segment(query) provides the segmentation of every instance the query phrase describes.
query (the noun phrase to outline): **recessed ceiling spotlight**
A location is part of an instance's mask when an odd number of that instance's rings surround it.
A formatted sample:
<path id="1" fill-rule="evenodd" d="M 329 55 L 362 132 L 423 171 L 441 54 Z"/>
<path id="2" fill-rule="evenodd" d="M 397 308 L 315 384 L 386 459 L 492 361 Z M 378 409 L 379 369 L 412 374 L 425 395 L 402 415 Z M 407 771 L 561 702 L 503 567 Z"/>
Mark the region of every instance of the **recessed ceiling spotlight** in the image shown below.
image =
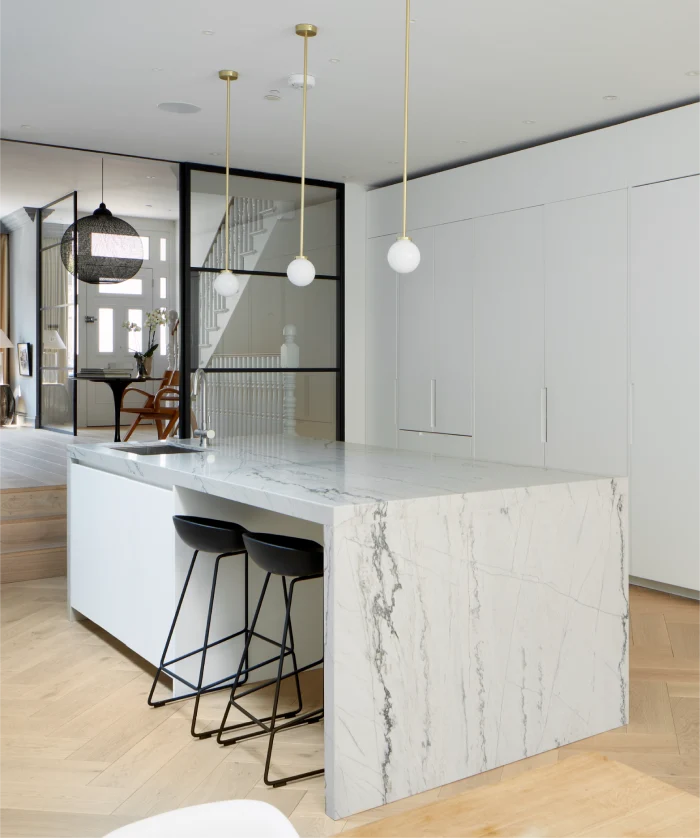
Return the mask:
<path id="1" fill-rule="evenodd" d="M 162 102 L 157 105 L 158 109 L 171 113 L 182 114 L 189 114 L 201 111 L 200 107 L 193 104 L 182 102 Z"/>
<path id="2" fill-rule="evenodd" d="M 144 205 L 148 208 L 152 208 L 152 206 L 153 205 L 149 204 Z"/>
<path id="3" fill-rule="evenodd" d="M 391 160 L 393 161 L 389 161 L 387 162 L 391 165 L 398 165 L 399 161 L 397 160 Z"/>
<path id="4" fill-rule="evenodd" d="M 221 156 L 221 153 L 219 152 L 209 152 L 210 156 L 214 156 L 216 157 Z"/>
<path id="5" fill-rule="evenodd" d="M 146 179 L 155 179 L 155 176 L 148 175 L 147 174 Z"/>
<path id="6" fill-rule="evenodd" d="M 164 68 L 160 67 L 153 67 L 152 70 L 152 72 L 162 72 Z"/>
<path id="7" fill-rule="evenodd" d="M 338 58 L 331 58 L 330 60 L 329 58 L 329 63 L 340 63 L 340 59 Z"/>
<path id="8" fill-rule="evenodd" d="M 468 144 L 469 142 L 469 141 L 464 139 L 461 139 L 457 140 L 458 145 L 459 144 Z"/>
<path id="9" fill-rule="evenodd" d="M 535 120 L 526 119 L 528 120 L 523 120 L 523 124 L 530 125 L 535 124 Z"/>
<path id="10" fill-rule="evenodd" d="M 267 100 L 272 101 L 277 101 L 281 99 L 280 91 L 276 89 L 272 89 L 263 97 Z"/>
<path id="11" fill-rule="evenodd" d="M 206 30 L 201 30 L 201 34 L 205 36 L 211 36 L 215 34 L 216 33 L 212 30 L 204 29 Z"/>
<path id="12" fill-rule="evenodd" d="M 619 97 L 616 95 L 606 95 L 601 98 L 606 101 L 613 101 L 618 99 Z"/>
<path id="13" fill-rule="evenodd" d="M 22 124 L 20 127 L 23 129 L 31 129 L 32 127 L 31 125 L 27 124 Z"/>
<path id="14" fill-rule="evenodd" d="M 686 71 L 685 75 L 691 77 L 695 77 L 700 76 L 700 71 L 696 70 Z"/>

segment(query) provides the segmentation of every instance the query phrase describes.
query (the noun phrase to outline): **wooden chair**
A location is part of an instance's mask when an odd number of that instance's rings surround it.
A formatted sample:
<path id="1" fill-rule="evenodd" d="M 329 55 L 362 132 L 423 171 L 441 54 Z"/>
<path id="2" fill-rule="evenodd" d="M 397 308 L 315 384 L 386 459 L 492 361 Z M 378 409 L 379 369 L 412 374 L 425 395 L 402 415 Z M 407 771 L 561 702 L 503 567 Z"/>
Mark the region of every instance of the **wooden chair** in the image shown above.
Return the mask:
<path id="1" fill-rule="evenodd" d="M 136 418 L 125 437 L 124 441 L 128 440 L 138 425 L 145 420 L 151 420 L 156 424 L 158 440 L 166 439 L 175 429 L 179 420 L 179 371 L 167 371 L 158 386 L 157 393 L 151 394 L 136 387 L 130 387 L 125 390 L 122 400 L 121 412 L 135 414 Z M 146 397 L 146 402 L 142 406 L 134 407 L 123 407 L 124 395 L 132 392 L 136 392 Z"/>

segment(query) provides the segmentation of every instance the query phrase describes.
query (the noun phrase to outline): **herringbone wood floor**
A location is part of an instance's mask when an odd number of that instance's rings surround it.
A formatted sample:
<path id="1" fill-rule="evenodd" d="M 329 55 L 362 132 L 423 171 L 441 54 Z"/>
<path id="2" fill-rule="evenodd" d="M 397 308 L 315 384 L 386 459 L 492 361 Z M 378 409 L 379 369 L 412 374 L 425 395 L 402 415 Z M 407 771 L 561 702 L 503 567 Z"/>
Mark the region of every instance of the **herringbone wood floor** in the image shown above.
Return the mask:
<path id="1" fill-rule="evenodd" d="M 501 782 L 531 768 L 553 763 L 587 751 L 595 751 L 698 795 L 698 604 L 638 588 L 631 590 L 631 722 L 629 726 L 335 823 L 323 815 L 323 779 L 319 778 L 271 791 L 262 784 L 265 743 L 258 739 L 229 748 L 190 739 L 187 721 L 189 708 L 172 706 L 154 710 L 145 705 L 151 674 L 90 623 L 69 623 L 66 618 L 64 578 L 57 578 L 2 585 L 2 674 L 0 752 L 2 772 L 2 817 L 0 828 L 2 836 L 100 836 L 120 825 L 157 812 L 212 800 L 246 796 L 270 801 L 288 815 L 302 836 L 332 834 L 481 785 Z M 322 725 L 287 733 L 276 746 L 279 766 L 314 767 L 322 763 Z M 222 696 L 211 696 L 205 709 L 213 725 L 220 717 Z M 304 686 L 310 700 L 319 694 L 319 674 L 311 673 Z"/>

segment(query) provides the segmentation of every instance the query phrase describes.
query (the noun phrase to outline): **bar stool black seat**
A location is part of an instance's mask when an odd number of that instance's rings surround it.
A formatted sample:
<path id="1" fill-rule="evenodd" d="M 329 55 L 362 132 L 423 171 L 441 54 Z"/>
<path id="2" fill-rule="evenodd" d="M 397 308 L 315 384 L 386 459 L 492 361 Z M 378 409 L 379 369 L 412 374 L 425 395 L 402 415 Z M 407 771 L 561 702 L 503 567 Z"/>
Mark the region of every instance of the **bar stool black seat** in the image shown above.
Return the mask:
<path id="1" fill-rule="evenodd" d="M 196 738 L 208 738 L 218 733 L 218 729 L 197 732 L 196 727 L 198 710 L 201 695 L 219 690 L 230 688 L 232 678 L 237 677 L 239 684 L 243 675 L 243 683 L 248 675 L 247 666 L 205 685 L 203 682 L 208 649 L 244 635 L 245 650 L 243 663 L 247 663 L 247 651 L 249 643 L 248 557 L 243 539 L 246 529 L 237 523 L 194 516 L 177 515 L 172 518 L 178 536 L 194 551 L 153 683 L 148 698 L 148 704 L 153 707 L 160 707 L 170 703 L 195 697 L 191 727 L 191 735 Z M 197 559 L 200 552 L 216 553 L 207 615 L 202 645 L 196 649 L 166 661 L 167 654 Z M 211 642 L 209 638 L 220 563 L 225 558 L 244 555 L 244 624 L 242 628 L 231 634 Z M 185 685 L 191 692 L 164 700 L 154 701 L 153 696 L 162 672 Z M 197 654 L 201 655 L 198 679 L 196 685 L 171 669 L 173 665 Z M 261 639 L 273 642 L 260 634 Z M 297 712 L 301 710 L 301 700 Z M 287 719 L 294 714 L 288 713 Z M 248 726 L 248 722 L 239 726 Z"/>
<path id="2" fill-rule="evenodd" d="M 275 735 L 279 732 L 301 725 L 315 723 L 323 718 L 323 707 L 298 715 L 290 721 L 279 724 L 277 712 L 282 681 L 290 677 L 295 677 L 300 712 L 303 708 L 298 675 L 323 663 L 323 658 L 299 668 L 296 661 L 291 621 L 291 611 L 295 586 L 302 582 L 323 577 L 323 546 L 310 540 L 275 534 L 245 532 L 242 537 L 249 557 L 267 573 L 255 612 L 237 674 L 232 687 L 229 700 L 217 737 L 218 744 L 229 745 L 252 737 L 269 734 L 269 739 L 264 776 L 265 785 L 275 787 L 282 786 L 291 781 L 324 774 L 323 768 L 272 780 L 268 779 Z M 279 649 L 277 677 L 258 683 L 242 692 L 238 692 L 251 639 L 256 636 L 255 629 L 270 579 L 272 575 L 281 576 L 286 608 L 281 644 L 264 638 Z M 271 718 L 258 719 L 239 704 L 240 699 L 274 684 L 275 688 Z M 242 725 L 227 727 L 226 722 L 232 706 L 236 708 L 261 729 L 251 733 L 224 738 L 225 733 Z M 293 670 L 283 676 L 285 657 L 292 655 Z M 287 596 L 287 578 L 291 579 Z"/>

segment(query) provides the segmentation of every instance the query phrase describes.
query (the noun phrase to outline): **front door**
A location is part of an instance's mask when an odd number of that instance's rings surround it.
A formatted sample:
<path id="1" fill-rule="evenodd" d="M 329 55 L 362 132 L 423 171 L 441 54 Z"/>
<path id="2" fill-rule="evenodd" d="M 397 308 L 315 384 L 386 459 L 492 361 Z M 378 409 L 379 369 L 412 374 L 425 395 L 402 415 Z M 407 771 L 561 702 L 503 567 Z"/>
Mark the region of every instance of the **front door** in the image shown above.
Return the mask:
<path id="1" fill-rule="evenodd" d="M 144 266 L 134 278 L 118 283 L 93 284 L 80 283 L 80 368 L 123 369 L 136 375 L 136 364 L 133 354 L 146 350 L 147 332 L 144 323 L 147 313 L 157 308 L 166 310 L 170 284 L 169 257 L 171 239 L 169 235 L 159 232 L 150 236 L 142 235 L 144 246 Z M 78 423 L 84 427 L 107 426 L 114 422 L 114 404 L 111 390 L 106 384 L 81 382 L 79 386 Z M 167 330 L 162 326 L 155 340 L 159 345 L 153 357 L 152 377 L 161 378 L 167 366 Z M 144 395 L 126 393 L 124 404 L 129 407 L 144 404 Z M 146 382 L 136 385 L 142 390 L 153 393 L 156 382 Z M 128 331 L 124 326 L 125 321 L 141 325 L 141 331 Z M 122 418 L 122 424 L 131 424 L 134 415 L 125 414 Z"/>

